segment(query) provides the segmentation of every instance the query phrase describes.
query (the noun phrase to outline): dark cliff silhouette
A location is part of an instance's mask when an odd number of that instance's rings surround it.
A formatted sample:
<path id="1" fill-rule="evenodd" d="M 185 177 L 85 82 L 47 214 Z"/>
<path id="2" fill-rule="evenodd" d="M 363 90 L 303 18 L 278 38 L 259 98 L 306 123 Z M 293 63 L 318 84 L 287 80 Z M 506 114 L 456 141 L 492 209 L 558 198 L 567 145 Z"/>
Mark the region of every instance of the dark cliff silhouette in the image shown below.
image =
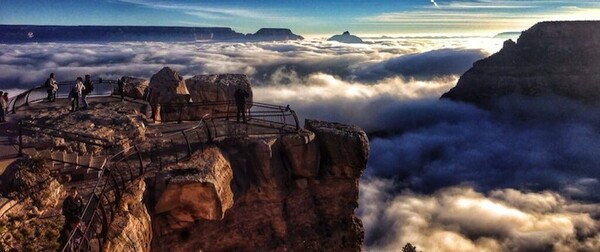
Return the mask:
<path id="1" fill-rule="evenodd" d="M 560 22 L 541 22 L 523 32 L 517 41 L 507 40 L 501 50 L 487 58 L 475 62 L 472 68 L 462 75 L 456 86 L 442 96 L 453 100 L 467 102 L 485 106 L 496 98 L 508 95 L 538 96 L 543 95 L 556 95 L 585 102 L 596 102 L 600 100 L 600 32 L 600 21 L 562 21 Z"/>

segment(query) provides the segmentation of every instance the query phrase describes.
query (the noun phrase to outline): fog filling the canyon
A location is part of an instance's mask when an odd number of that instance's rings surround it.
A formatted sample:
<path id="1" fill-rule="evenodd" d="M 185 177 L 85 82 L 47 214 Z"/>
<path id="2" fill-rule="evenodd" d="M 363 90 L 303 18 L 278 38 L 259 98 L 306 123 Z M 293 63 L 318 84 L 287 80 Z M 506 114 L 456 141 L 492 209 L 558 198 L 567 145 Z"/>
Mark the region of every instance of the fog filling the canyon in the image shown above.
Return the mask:
<path id="1" fill-rule="evenodd" d="M 258 101 L 292 106 L 302 118 L 313 118 L 359 125 L 372 134 L 368 167 L 360 184 L 360 206 L 357 212 L 365 227 L 365 249 L 370 250 L 397 249 L 409 241 L 423 251 L 527 251 L 551 248 L 558 250 L 592 250 L 600 248 L 600 229 L 597 219 L 600 215 L 599 176 L 600 154 L 600 109 L 557 97 L 545 97 L 525 100 L 513 97 L 501 99 L 493 112 L 437 98 L 456 84 L 458 77 L 476 61 L 499 49 L 503 41 L 483 38 L 456 38 L 434 39 L 407 38 L 370 40 L 365 44 L 351 45 L 313 40 L 289 42 L 231 43 L 135 43 L 73 44 L 51 43 L 4 45 L 0 48 L 0 82 L 3 90 L 25 89 L 42 84 L 51 71 L 61 80 L 71 80 L 89 73 L 95 78 L 115 79 L 123 75 L 148 78 L 166 65 L 187 77 L 211 73 L 241 73 L 249 75 L 253 82 L 255 96 Z"/>

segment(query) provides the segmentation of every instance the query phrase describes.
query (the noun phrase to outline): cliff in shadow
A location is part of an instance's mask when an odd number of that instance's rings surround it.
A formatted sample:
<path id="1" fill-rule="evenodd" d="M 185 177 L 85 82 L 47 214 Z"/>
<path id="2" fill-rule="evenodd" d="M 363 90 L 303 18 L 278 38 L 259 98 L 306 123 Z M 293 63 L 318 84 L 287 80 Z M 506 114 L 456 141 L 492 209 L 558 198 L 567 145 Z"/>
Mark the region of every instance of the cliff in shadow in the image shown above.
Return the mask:
<path id="1" fill-rule="evenodd" d="M 368 141 L 365 133 L 356 127 L 307 119 L 305 129 L 296 134 L 256 138 L 252 137 L 230 138 L 215 142 L 214 146 L 194 155 L 190 162 L 171 167 L 149 179 L 153 184 L 151 206 L 154 233 L 152 247 L 154 251 L 190 251 L 199 249 L 207 251 L 359 251 L 363 241 L 363 230 L 361 221 L 353 214 L 358 205 L 358 180 L 365 166 L 368 155 Z"/>
<path id="2" fill-rule="evenodd" d="M 590 103 L 598 102 L 600 95 L 600 41 L 600 33 L 595 32 L 600 28 L 600 21 L 574 21 L 570 22 L 541 22 L 523 32 L 517 41 L 507 40 L 501 50 L 487 58 L 476 62 L 471 69 L 462 75 L 456 86 L 441 97 L 454 100 L 472 103 L 482 106 L 488 106 L 497 98 L 508 95 L 538 96 L 545 95 L 551 95 L 564 97 Z"/>

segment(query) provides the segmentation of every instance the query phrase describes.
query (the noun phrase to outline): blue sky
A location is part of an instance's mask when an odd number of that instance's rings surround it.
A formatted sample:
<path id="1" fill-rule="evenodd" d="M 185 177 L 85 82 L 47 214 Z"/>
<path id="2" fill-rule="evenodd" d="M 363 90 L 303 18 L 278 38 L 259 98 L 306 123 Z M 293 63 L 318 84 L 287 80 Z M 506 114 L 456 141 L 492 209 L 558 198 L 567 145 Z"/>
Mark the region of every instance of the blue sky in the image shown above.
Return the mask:
<path id="1" fill-rule="evenodd" d="M 369 1 L 347 0 L 330 1 L 320 0 L 262 0 L 258 1 L 224 0 L 193 1 L 189 0 L 168 1 L 160 0 L 56 0 L 50 1 L 28 0 L 0 0 L 0 24 L 97 25 L 147 25 L 170 26 L 221 26 L 230 27 L 240 32 L 254 32 L 262 27 L 285 27 L 303 35 L 327 35 L 347 30 L 361 35 L 446 34 L 493 34 L 497 32 L 523 30 L 540 21 L 549 20 L 581 20 L 600 19 L 600 0 L 498 0 L 389 0 Z"/>

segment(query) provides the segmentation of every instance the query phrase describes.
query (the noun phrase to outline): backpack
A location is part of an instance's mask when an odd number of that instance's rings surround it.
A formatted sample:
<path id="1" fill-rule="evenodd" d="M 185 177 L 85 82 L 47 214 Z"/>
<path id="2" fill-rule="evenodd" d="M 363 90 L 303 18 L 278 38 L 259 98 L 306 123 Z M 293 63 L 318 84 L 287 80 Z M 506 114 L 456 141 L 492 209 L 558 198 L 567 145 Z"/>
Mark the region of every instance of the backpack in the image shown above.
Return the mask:
<path id="1" fill-rule="evenodd" d="M 50 78 L 48 78 L 45 83 L 44 86 L 48 88 L 52 87 L 51 84 Z"/>
<path id="2" fill-rule="evenodd" d="M 75 97 L 78 93 L 77 85 L 74 85 L 71 90 L 69 94 L 69 98 L 71 98 Z"/>

